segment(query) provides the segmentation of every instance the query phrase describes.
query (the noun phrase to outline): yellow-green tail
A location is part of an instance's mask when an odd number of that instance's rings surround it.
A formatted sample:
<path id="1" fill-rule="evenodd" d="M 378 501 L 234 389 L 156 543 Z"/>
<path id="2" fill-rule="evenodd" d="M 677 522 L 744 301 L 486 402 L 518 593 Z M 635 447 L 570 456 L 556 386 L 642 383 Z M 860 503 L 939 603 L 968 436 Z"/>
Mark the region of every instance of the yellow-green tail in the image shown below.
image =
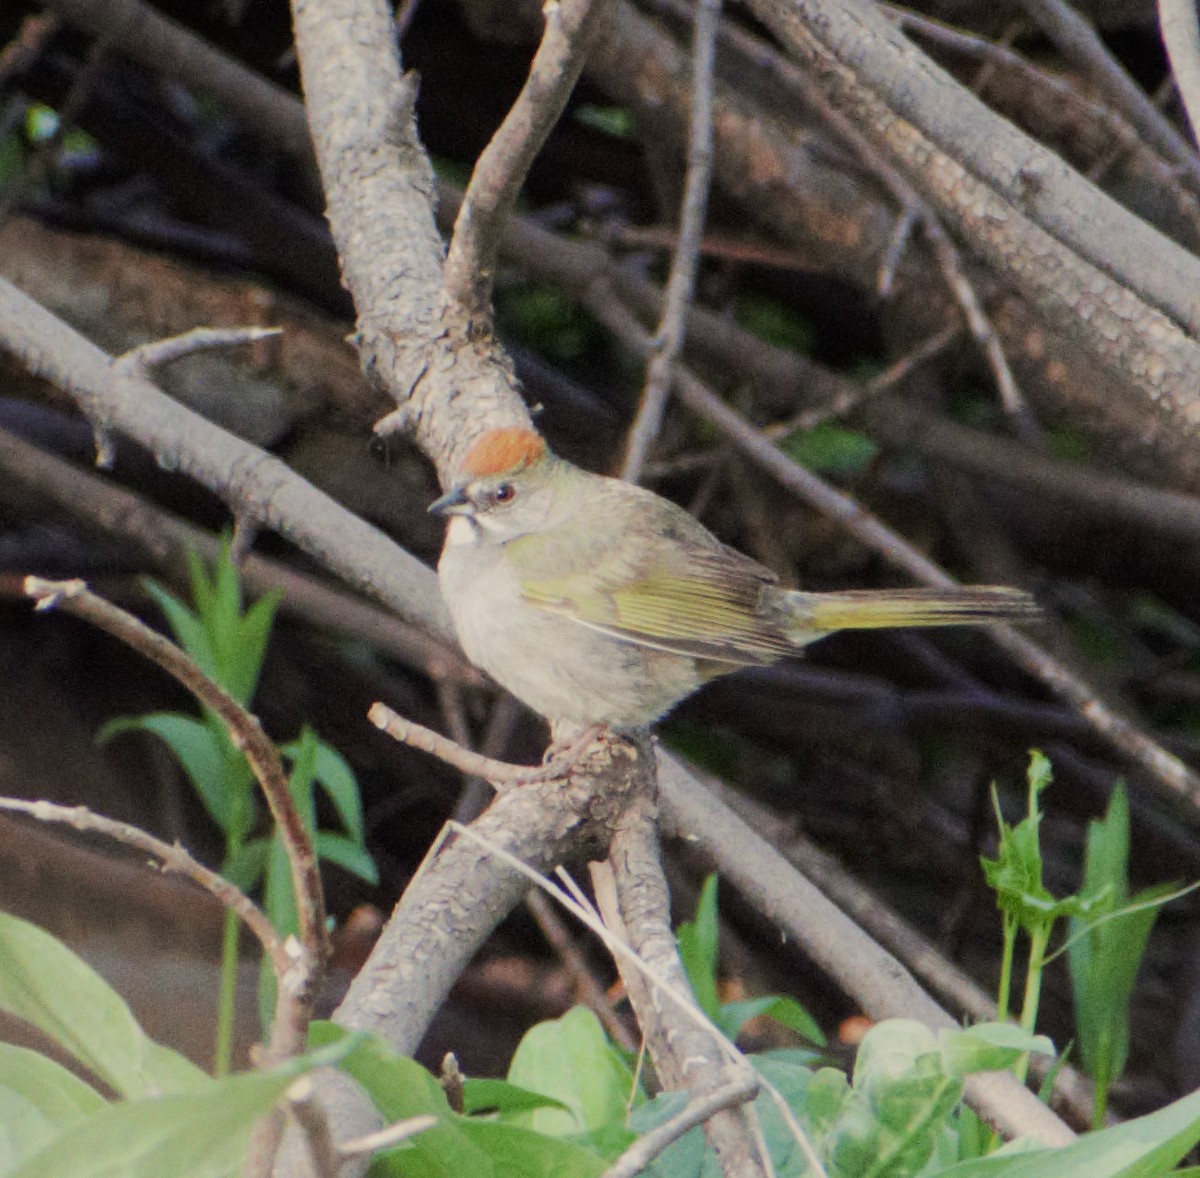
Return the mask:
<path id="1" fill-rule="evenodd" d="M 980 586 L 957 589 L 912 589 L 818 593 L 795 591 L 788 594 L 796 641 L 803 642 L 824 633 L 845 629 L 988 624 L 1002 622 L 1034 622 L 1042 614 L 1033 598 L 1023 591 L 1000 586 Z"/>

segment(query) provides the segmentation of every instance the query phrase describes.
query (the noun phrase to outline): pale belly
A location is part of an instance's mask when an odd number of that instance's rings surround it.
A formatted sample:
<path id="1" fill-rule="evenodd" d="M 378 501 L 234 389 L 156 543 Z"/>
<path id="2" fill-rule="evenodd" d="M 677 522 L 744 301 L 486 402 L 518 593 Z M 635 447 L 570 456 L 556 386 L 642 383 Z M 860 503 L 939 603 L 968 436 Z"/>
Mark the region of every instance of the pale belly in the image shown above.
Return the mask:
<path id="1" fill-rule="evenodd" d="M 460 642 L 468 658 L 530 707 L 554 723 L 581 727 L 601 723 L 627 728 L 649 725 L 703 682 L 694 659 L 623 641 L 526 602 L 502 561 L 492 562 L 482 575 L 466 568 L 467 564 L 452 547 L 443 553 L 438 572 Z"/>

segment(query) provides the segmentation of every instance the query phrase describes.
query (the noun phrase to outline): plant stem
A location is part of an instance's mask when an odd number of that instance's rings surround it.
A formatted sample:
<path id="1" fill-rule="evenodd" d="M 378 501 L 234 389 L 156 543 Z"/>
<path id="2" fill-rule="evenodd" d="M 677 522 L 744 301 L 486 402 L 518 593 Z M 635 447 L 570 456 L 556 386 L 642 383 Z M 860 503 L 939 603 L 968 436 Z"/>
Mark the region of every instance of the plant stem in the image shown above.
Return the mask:
<path id="1" fill-rule="evenodd" d="M 240 926 L 237 917 L 230 909 L 225 914 L 222 946 L 221 971 L 216 1040 L 214 1055 L 214 1074 L 218 1079 L 229 1073 L 231 1060 L 235 1010 L 238 963 L 238 945 Z"/>
<path id="2" fill-rule="evenodd" d="M 1032 1034 L 1035 1028 L 1040 998 L 1041 979 L 1045 963 L 1045 953 L 1053 928 L 1053 921 L 1048 921 L 1043 924 L 1035 925 L 1029 929 L 1030 947 L 1020 1024 L 1023 1029 Z M 1021 1057 L 1016 1066 L 1016 1074 L 1023 1082 L 1026 1078 L 1028 1066 L 1028 1054 Z"/>
<path id="3" fill-rule="evenodd" d="M 997 999 L 998 1017 L 1000 1021 L 1007 1021 L 1009 1017 L 1009 1008 L 1016 937 L 1018 927 L 1016 919 L 1006 913 L 1002 916 L 1003 948 Z"/>

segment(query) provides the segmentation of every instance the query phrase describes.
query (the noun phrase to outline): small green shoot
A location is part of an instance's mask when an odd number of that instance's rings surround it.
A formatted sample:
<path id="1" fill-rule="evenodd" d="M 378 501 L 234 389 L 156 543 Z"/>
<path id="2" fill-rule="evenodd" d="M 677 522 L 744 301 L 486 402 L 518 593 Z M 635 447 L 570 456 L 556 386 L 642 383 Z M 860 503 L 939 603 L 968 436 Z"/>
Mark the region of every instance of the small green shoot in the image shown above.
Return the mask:
<path id="1" fill-rule="evenodd" d="M 220 717 L 205 707 L 200 718 L 176 713 L 161 713 L 111 720 L 97 735 L 102 742 L 129 731 L 146 731 L 163 740 L 175 755 L 197 795 L 226 840 L 221 872 L 241 889 L 249 892 L 265 880 L 265 905 L 276 930 L 286 935 L 298 926 L 286 859 L 277 836 L 251 838 L 259 818 L 253 774 L 243 753 L 234 746 Z M 195 554 L 188 555 L 193 606 L 185 604 L 152 580 L 145 585 L 163 613 L 178 643 L 203 672 L 225 689 L 242 707 L 248 707 L 258 684 L 279 596 L 269 593 L 244 610 L 237 570 L 226 544 L 210 572 Z M 376 882 L 375 868 L 363 844 L 362 819 L 357 784 L 347 763 L 306 726 L 297 740 L 279 749 L 291 769 L 289 784 L 298 809 L 315 840 L 318 856 L 334 862 L 368 882 Z M 239 926 L 233 912 L 225 914 L 214 1070 L 219 1077 L 228 1071 L 231 1056 Z M 314 783 L 327 792 L 345 832 L 317 831 Z M 265 962 L 260 977 L 261 1012 L 267 1026 L 274 1006 L 273 973 Z"/>

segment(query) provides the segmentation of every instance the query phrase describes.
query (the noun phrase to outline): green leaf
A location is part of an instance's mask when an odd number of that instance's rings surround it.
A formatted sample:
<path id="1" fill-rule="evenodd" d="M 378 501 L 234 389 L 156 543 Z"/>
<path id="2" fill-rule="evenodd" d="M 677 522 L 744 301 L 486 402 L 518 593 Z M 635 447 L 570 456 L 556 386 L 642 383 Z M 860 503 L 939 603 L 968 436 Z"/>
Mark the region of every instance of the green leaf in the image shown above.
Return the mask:
<path id="1" fill-rule="evenodd" d="M 486 1154 L 491 1164 L 491 1173 L 497 1178 L 599 1178 L 608 1168 L 608 1159 L 577 1143 L 547 1136 L 531 1129 L 507 1122 L 492 1122 L 480 1120 L 459 1120 L 458 1125 L 465 1138 Z"/>
<path id="2" fill-rule="evenodd" d="M 143 585 L 165 616 L 177 642 L 205 674 L 219 681 L 215 651 L 200 617 L 167 591 L 163 586 L 152 580 L 144 579 Z"/>
<path id="3" fill-rule="evenodd" d="M 0 1009 L 32 1023 L 123 1096 L 133 1098 L 169 1093 L 204 1091 L 212 1081 L 207 1075 L 178 1054 L 158 1044 L 146 1036 L 119 995 L 84 962 L 48 933 L 11 915 L 0 913 Z"/>
<path id="4" fill-rule="evenodd" d="M 332 801 L 340 819 L 349 834 L 361 845 L 364 833 L 361 797 L 357 780 L 347 761 L 338 751 L 323 741 L 318 740 L 314 769 L 316 780 Z"/>
<path id="5" fill-rule="evenodd" d="M 814 472 L 833 475 L 852 476 L 862 473 L 878 454 L 878 446 L 865 434 L 828 423 L 823 423 L 811 429 L 790 434 L 779 444 L 782 450 L 803 466 Z"/>
<path id="6" fill-rule="evenodd" d="M 979 1024 L 963 1030 L 944 1029 L 937 1034 L 947 1074 L 957 1077 L 963 1077 L 977 1072 L 1009 1068 L 1025 1053 L 1036 1053 L 1052 1056 L 1056 1054 L 1052 1041 L 1046 1036 L 1029 1033 L 1013 1023 L 994 1022 Z"/>
<path id="7" fill-rule="evenodd" d="M 1104 820 L 1089 822 L 1083 891 L 1094 903 L 1091 920 L 1072 920 L 1069 961 L 1075 1001 L 1077 1030 L 1084 1069 L 1095 1079 L 1102 1108 L 1108 1088 L 1120 1078 L 1126 1063 L 1129 1041 L 1129 1008 L 1138 970 L 1159 908 L 1136 906 L 1165 896 L 1172 890 L 1169 884 L 1142 893 L 1128 904 L 1129 808 L 1124 788 L 1119 783 L 1113 794 Z M 1128 905 L 1132 910 L 1124 915 L 1112 915 Z"/>
<path id="8" fill-rule="evenodd" d="M 379 1162 L 386 1173 L 412 1178 L 458 1178 L 462 1176 L 485 1178 L 496 1173 L 485 1151 L 475 1144 L 464 1131 L 464 1120 L 454 1117 L 441 1086 L 429 1072 L 414 1061 L 397 1053 L 375 1036 L 358 1036 L 354 1048 L 341 1060 L 339 1067 L 365 1089 L 386 1122 L 390 1123 L 425 1114 L 436 1116 L 440 1124 L 408 1141 L 403 1148 L 390 1151 Z M 337 1043 L 350 1035 L 347 1031 L 331 1023 L 317 1021 L 310 1026 L 309 1044 Z"/>
<path id="9" fill-rule="evenodd" d="M 332 862 L 359 878 L 373 885 L 379 882 L 378 872 L 373 858 L 358 842 L 343 835 L 329 832 L 319 832 L 315 839 L 315 846 L 319 859 Z"/>
<path id="10" fill-rule="evenodd" d="M 234 697 L 247 704 L 253 698 L 260 676 L 276 612 L 282 597 L 281 591 L 273 590 L 254 602 L 238 620 L 232 620 L 230 628 L 236 630 L 237 641 L 231 650 L 227 672 L 230 679 L 229 690 Z"/>
<path id="11" fill-rule="evenodd" d="M 550 1107 L 517 1114 L 516 1121 L 551 1136 L 593 1131 L 612 1121 L 622 1119 L 634 1085 L 632 1074 L 611 1046 L 596 1016 L 586 1008 L 577 1005 L 557 1020 L 540 1023 L 528 1031 L 514 1053 L 507 1077 L 510 1083 L 556 1098 L 569 1108 L 569 1113 Z"/>
<path id="12" fill-rule="evenodd" d="M 503 1117 L 508 1114 L 546 1107 L 557 1108 L 570 1111 L 562 1102 L 550 1096 L 521 1087 L 503 1080 L 474 1078 L 465 1080 L 463 1087 L 464 1111 L 469 1114 L 493 1109 Z"/>
<path id="13" fill-rule="evenodd" d="M 245 1073 L 210 1082 L 203 1090 L 177 1095 L 134 1100 L 106 1106 L 70 1128 L 4 1178 L 47 1178 L 51 1175 L 86 1175 L 90 1178 L 211 1178 L 237 1173 L 244 1158 L 253 1124 L 276 1104 L 291 1083 L 307 1070 L 336 1063 L 350 1045 L 342 1045 L 295 1059 L 269 1071 Z"/>
<path id="14" fill-rule="evenodd" d="M 1200 1093 L 1194 1093 L 1158 1111 L 1116 1126 L 1082 1136 L 1072 1144 L 1058 1149 L 1038 1149 L 1011 1155 L 996 1155 L 955 1165 L 943 1171 L 939 1178 L 1162 1178 L 1200 1139 Z"/>
<path id="15" fill-rule="evenodd" d="M 271 840 L 264 837 L 250 840 L 238 846 L 223 864 L 221 874 L 242 891 L 250 892 L 261 883 L 266 866 Z"/>
<path id="16" fill-rule="evenodd" d="M 686 973 L 701 1010 L 712 1020 L 719 1018 L 720 1004 L 717 983 L 718 944 L 719 930 L 717 899 L 718 878 L 715 873 L 707 877 L 701 890 L 694 920 L 679 923 L 676 935 L 680 953 Z"/>
<path id="17" fill-rule="evenodd" d="M 760 1016 L 769 1017 L 819 1046 L 825 1046 L 826 1040 L 820 1027 L 806 1009 L 794 999 L 788 996 L 765 996 L 760 998 L 728 1003 L 721 1005 L 715 1023 L 728 1038 L 735 1039 L 747 1021 Z"/>
<path id="18" fill-rule="evenodd" d="M 111 720 L 100 729 L 96 739 L 103 744 L 118 734 L 134 731 L 143 731 L 157 736 L 166 743 L 180 763 L 209 814 L 222 831 L 228 833 L 231 819 L 232 801 L 227 784 L 227 766 L 226 745 L 216 740 L 208 724 L 196 718 L 176 713 L 156 713 L 135 717 L 124 717 Z"/>
<path id="19" fill-rule="evenodd" d="M 104 1106 L 105 1102 L 96 1091 L 58 1064 L 37 1052 L 10 1044 L 0 1043 L 0 1174 L 5 1173 L 48 1144 L 64 1130 Z"/>

